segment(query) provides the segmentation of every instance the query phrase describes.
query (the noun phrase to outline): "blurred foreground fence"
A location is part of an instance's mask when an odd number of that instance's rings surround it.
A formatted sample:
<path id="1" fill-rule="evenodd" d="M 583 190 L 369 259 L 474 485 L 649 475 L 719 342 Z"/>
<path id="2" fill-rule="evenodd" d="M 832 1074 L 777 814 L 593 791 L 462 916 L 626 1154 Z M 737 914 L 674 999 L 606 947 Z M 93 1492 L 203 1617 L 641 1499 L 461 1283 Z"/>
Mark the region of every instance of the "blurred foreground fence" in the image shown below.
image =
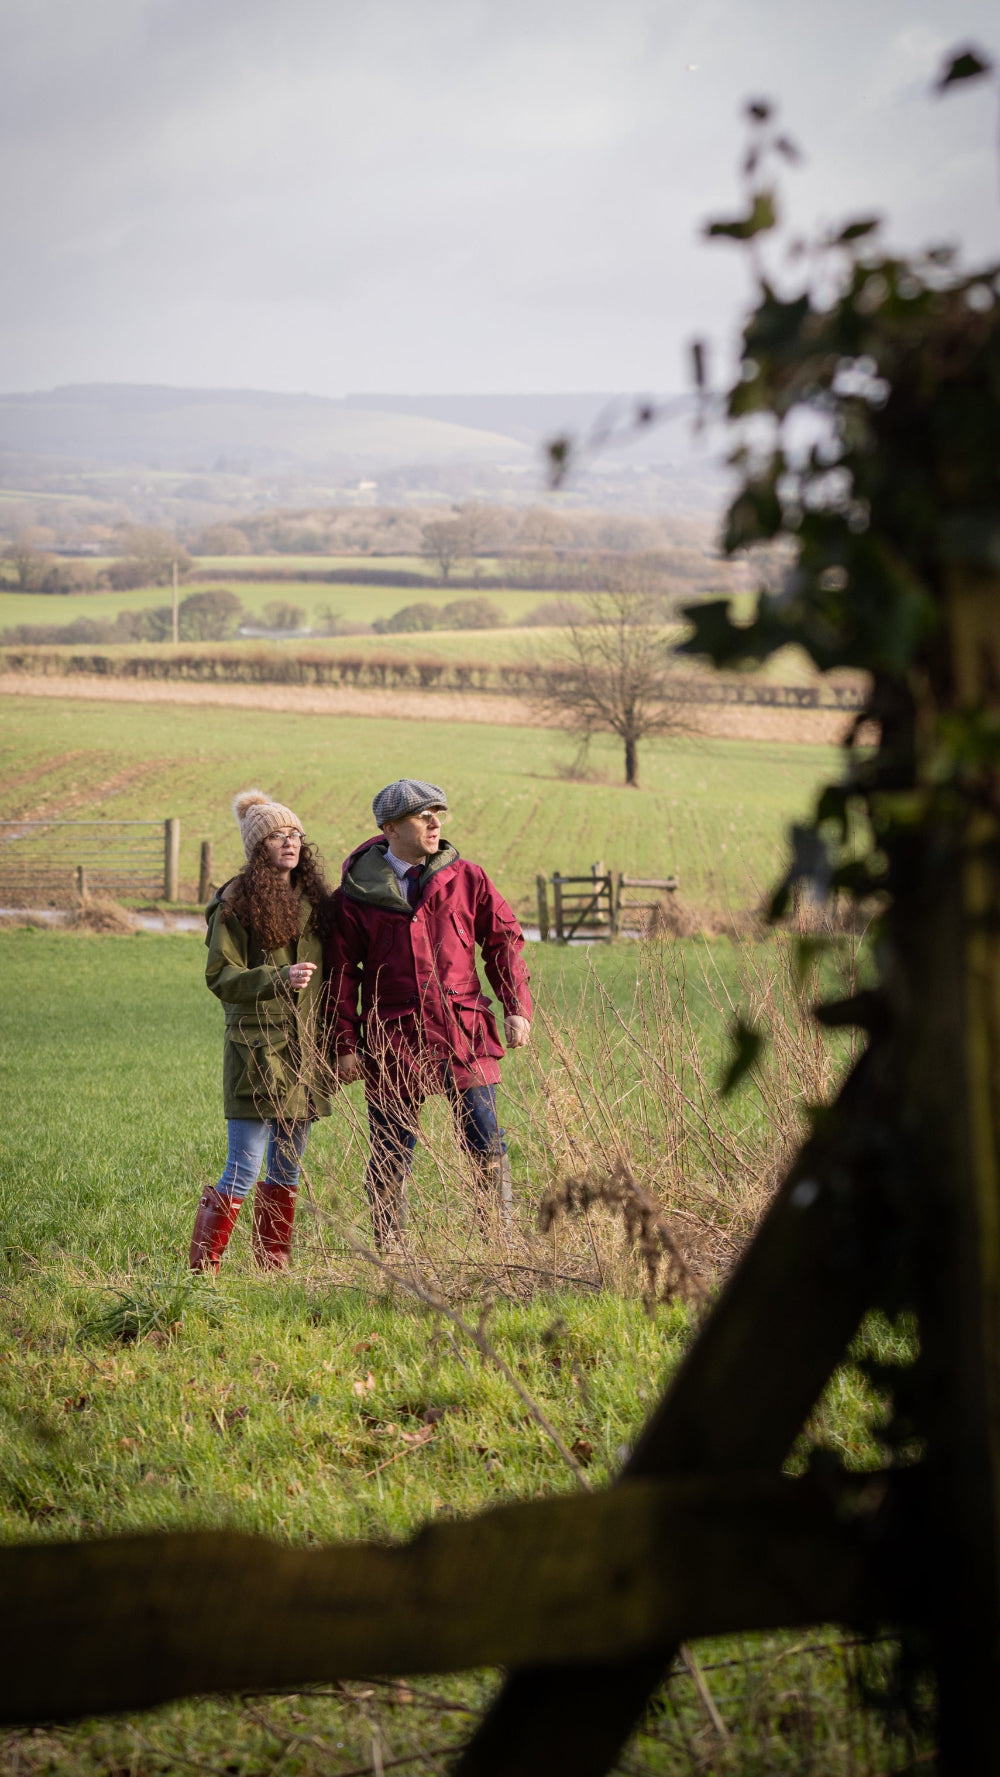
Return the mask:
<path id="1" fill-rule="evenodd" d="M 39 901 L 62 903 L 94 893 L 161 898 L 170 902 L 178 899 L 180 823 L 175 817 L 164 820 L 107 821 L 103 820 L 0 821 L 0 902 L 9 906 L 36 905 Z"/>

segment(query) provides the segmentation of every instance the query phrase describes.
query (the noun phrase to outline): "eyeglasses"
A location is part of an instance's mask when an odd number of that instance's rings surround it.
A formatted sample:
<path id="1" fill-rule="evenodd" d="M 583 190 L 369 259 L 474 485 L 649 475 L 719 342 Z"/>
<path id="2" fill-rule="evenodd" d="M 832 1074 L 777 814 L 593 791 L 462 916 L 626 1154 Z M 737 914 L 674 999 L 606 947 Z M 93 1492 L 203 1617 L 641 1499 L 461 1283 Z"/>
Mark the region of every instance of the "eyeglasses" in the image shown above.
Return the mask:
<path id="1" fill-rule="evenodd" d="M 416 818 L 423 820 L 430 820 L 446 813 L 447 809 L 444 806 L 436 805 L 417 811 Z"/>

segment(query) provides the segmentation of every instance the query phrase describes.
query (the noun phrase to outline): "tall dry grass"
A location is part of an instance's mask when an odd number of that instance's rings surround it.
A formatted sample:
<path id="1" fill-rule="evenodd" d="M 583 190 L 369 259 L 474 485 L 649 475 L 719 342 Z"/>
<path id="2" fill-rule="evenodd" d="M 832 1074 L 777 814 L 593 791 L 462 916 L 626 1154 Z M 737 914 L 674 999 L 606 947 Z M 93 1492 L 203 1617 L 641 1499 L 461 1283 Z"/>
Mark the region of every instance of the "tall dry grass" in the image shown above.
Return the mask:
<path id="1" fill-rule="evenodd" d="M 390 1256 L 392 1269 L 405 1271 L 449 1301 L 484 1292 L 521 1295 L 552 1282 L 645 1295 L 698 1294 L 711 1289 L 739 1257 L 808 1127 L 809 1108 L 830 1100 L 853 1055 L 853 1037 L 822 1030 L 811 1014 L 820 983 L 799 976 L 797 934 L 778 931 L 767 937 L 707 942 L 656 940 L 622 944 L 617 976 L 590 966 L 561 1001 L 547 1000 L 537 1011 L 531 1048 L 508 1059 L 499 1100 L 515 1179 L 513 1216 L 505 1220 L 497 1197 L 484 1209 L 480 1183 L 456 1136 L 449 1107 L 440 1096 L 426 1101 L 409 1188 L 406 1234 Z M 335 1269 L 372 1250 L 371 1226 L 358 1205 L 368 1146 L 363 1092 L 356 1087 L 334 1094 L 335 1136 L 326 1165 L 306 1161 L 307 1201 L 317 1216 L 324 1257 Z M 730 1099 L 719 1097 L 737 1013 L 768 1037 L 764 1057 Z M 823 968 L 825 993 L 855 990 L 864 942 L 855 934 L 831 934 Z"/>

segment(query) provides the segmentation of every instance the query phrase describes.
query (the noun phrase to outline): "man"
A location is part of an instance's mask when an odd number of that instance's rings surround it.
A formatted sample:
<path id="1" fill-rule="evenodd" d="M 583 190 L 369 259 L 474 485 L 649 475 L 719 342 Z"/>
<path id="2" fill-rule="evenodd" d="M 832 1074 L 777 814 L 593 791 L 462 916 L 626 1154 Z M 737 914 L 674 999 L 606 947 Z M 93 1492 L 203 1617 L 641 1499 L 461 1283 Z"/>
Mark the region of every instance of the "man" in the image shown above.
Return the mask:
<path id="1" fill-rule="evenodd" d="M 515 1049 L 529 1042 L 532 1009 L 520 927 L 512 910 L 479 867 L 462 859 L 440 830 L 448 799 L 439 785 L 402 778 L 377 793 L 372 807 L 380 835 L 366 841 L 346 859 L 326 953 L 330 1043 L 340 1081 L 365 1078 L 371 1150 L 366 1177 L 377 1247 L 394 1244 L 405 1226 L 405 1196 L 423 1099 L 442 1092 L 451 1102 L 460 1141 L 471 1162 L 484 1224 L 491 1220 L 491 1204 L 498 1201 L 503 1219 L 510 1217 L 511 1181 L 504 1135 L 497 1122 L 496 1095 L 502 1049 L 491 1008 L 476 973 L 475 946 L 481 948 L 486 975 L 502 1005 L 507 1046 Z"/>

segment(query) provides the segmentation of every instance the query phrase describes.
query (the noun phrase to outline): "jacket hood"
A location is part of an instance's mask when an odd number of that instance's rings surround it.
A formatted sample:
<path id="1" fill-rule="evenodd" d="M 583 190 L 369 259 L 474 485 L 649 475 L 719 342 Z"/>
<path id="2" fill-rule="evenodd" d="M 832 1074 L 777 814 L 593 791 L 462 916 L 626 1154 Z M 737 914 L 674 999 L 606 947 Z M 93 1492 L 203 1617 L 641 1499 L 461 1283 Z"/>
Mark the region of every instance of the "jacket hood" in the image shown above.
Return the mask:
<path id="1" fill-rule="evenodd" d="M 342 881 L 343 892 L 351 899 L 366 905 L 411 914 L 412 910 L 397 875 L 387 860 L 388 842 L 382 834 L 366 841 L 347 857 L 343 866 Z M 459 859 L 459 853 L 449 842 L 442 841 L 437 853 L 428 858 L 420 878 L 421 890 L 441 870 Z"/>

